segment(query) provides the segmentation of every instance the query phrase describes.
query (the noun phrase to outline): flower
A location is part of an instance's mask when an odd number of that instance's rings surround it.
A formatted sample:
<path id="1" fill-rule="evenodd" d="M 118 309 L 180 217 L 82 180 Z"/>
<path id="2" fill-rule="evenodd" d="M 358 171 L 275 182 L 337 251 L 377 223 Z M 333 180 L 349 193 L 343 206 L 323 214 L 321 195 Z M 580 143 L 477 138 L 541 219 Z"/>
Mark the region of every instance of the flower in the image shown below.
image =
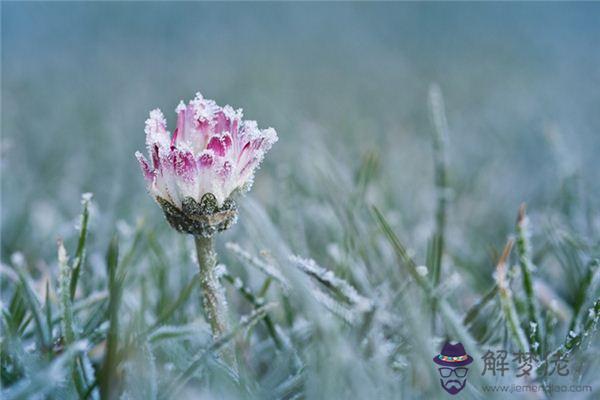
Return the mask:
<path id="1" fill-rule="evenodd" d="M 198 93 L 186 106 L 182 100 L 175 110 L 178 116 L 176 128 L 171 137 L 163 114 L 158 108 L 151 111 L 145 125 L 146 141 L 150 163 L 140 152 L 136 152 L 149 192 L 162 207 L 169 221 L 177 230 L 194 234 L 212 235 L 213 231 L 225 229 L 233 222 L 235 215 L 235 203 L 231 197 L 234 192 L 242 193 L 248 191 L 252 184 L 255 171 L 263 159 L 265 154 L 278 139 L 274 128 L 259 129 L 255 121 L 243 120 L 242 110 L 227 105 L 222 107 Z"/>

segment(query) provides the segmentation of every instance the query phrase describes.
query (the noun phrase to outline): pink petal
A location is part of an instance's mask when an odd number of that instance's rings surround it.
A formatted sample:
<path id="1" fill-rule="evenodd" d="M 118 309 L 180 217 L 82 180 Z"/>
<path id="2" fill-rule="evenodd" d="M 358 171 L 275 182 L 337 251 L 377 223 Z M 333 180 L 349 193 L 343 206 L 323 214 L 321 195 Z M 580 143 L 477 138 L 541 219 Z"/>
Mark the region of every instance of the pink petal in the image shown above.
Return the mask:
<path id="1" fill-rule="evenodd" d="M 221 138 L 225 151 L 227 151 L 230 147 L 231 149 L 232 142 L 232 138 L 230 134 L 224 134 Z"/>
<path id="2" fill-rule="evenodd" d="M 151 156 L 154 170 L 155 169 L 156 170 L 160 168 L 160 161 L 159 148 L 158 144 L 155 143 L 151 148 Z"/>
<path id="3" fill-rule="evenodd" d="M 145 179 L 150 182 L 152 181 L 154 177 L 154 173 L 150 167 L 150 166 L 146 158 L 138 151 L 135 155 L 139 163 L 143 173 Z"/>
<path id="4" fill-rule="evenodd" d="M 196 120 L 195 122 L 195 126 L 197 130 L 204 134 L 205 134 L 209 131 L 210 127 L 210 121 L 206 120 Z"/>
<path id="5" fill-rule="evenodd" d="M 174 147 L 176 145 L 177 141 L 178 134 L 179 132 L 179 128 L 176 128 L 173 134 L 171 141 L 171 147 Z"/>
<path id="6" fill-rule="evenodd" d="M 239 130 L 239 121 L 240 120 L 236 119 L 232 122 L 232 125 L 230 131 L 233 137 L 237 139 L 238 138 Z"/>
<path id="7" fill-rule="evenodd" d="M 169 154 L 168 158 L 170 165 L 174 169 L 175 175 L 187 181 L 193 181 L 195 177 L 196 171 L 196 165 L 195 160 L 193 154 L 189 151 L 183 151 L 174 147 Z"/>
<path id="8" fill-rule="evenodd" d="M 251 143 L 249 142 L 247 142 L 241 150 L 238 156 L 238 161 L 249 151 Z"/>
<path id="9" fill-rule="evenodd" d="M 207 145 L 207 149 L 212 150 L 216 155 L 223 156 L 225 155 L 225 149 L 226 151 L 225 145 L 223 139 L 219 136 L 213 136 L 209 141 Z"/>
<path id="10" fill-rule="evenodd" d="M 251 146 L 253 150 L 257 150 L 261 148 L 262 145 L 265 140 L 265 139 L 261 137 L 261 138 L 256 139 L 252 141 Z"/>
<path id="11" fill-rule="evenodd" d="M 206 150 L 199 156 L 198 160 L 198 164 L 200 168 L 209 168 L 213 165 L 214 161 L 213 151 Z"/>
<path id="12" fill-rule="evenodd" d="M 225 161 L 220 170 L 219 171 L 219 175 L 224 179 L 225 179 L 230 176 L 232 169 L 231 163 L 229 161 Z"/>
<path id="13" fill-rule="evenodd" d="M 214 132 L 216 133 L 220 133 L 225 131 L 229 131 L 231 125 L 231 121 L 226 117 L 225 113 L 221 110 L 220 110 L 215 113 L 214 118 L 215 123 L 214 128 Z"/>
<path id="14" fill-rule="evenodd" d="M 239 175 L 243 177 L 246 173 L 251 172 L 252 168 L 253 170 L 257 164 L 259 159 L 256 157 L 254 157 L 247 161 L 247 162 L 240 170 Z"/>

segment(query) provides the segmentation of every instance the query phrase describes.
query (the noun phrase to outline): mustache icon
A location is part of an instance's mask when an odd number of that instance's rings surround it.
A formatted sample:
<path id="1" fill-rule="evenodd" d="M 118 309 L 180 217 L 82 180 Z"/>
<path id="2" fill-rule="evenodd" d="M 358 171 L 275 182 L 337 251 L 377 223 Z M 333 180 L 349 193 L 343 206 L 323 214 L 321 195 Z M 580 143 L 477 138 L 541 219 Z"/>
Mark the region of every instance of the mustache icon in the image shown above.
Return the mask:
<path id="1" fill-rule="evenodd" d="M 445 391 L 446 390 L 449 394 L 454 395 L 461 391 L 464 387 L 466 383 L 466 379 L 461 381 L 453 379 L 444 381 L 445 380 L 441 379 L 440 380 L 441 385 Z"/>
<path id="2" fill-rule="evenodd" d="M 457 380 L 446 380 L 448 381 L 444 382 L 444 386 L 448 387 L 452 387 L 456 386 L 457 387 L 461 387 L 462 385 L 461 381 Z"/>

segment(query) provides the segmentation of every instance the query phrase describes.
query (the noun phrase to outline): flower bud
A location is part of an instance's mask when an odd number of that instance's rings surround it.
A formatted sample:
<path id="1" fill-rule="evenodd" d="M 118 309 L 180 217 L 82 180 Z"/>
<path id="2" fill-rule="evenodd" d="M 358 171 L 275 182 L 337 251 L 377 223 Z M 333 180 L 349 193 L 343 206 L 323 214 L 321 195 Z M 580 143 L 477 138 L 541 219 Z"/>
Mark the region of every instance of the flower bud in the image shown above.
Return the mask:
<path id="1" fill-rule="evenodd" d="M 146 141 L 150 162 L 140 152 L 136 152 L 149 192 L 161 206 L 169 223 L 178 231 L 196 235 L 209 236 L 232 225 L 236 220 L 237 208 L 231 197 L 234 193 L 242 193 L 249 190 L 253 182 L 254 172 L 263 160 L 265 154 L 278 139 L 275 129 L 259 129 L 255 121 L 243 120 L 242 109 L 235 110 L 229 106 L 222 107 L 198 94 L 186 105 L 182 102 L 176 107 L 177 123 L 173 136 L 167 129 L 166 121 L 159 108 L 151 111 L 145 127 Z"/>

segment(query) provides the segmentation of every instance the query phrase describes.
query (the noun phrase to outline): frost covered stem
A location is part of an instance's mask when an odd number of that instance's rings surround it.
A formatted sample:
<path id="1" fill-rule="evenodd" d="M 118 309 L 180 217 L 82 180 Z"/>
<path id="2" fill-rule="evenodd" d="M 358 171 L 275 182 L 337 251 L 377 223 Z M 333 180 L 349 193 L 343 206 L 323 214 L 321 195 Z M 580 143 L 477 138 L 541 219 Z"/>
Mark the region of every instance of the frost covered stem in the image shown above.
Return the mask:
<path id="1" fill-rule="evenodd" d="M 218 340 L 228 332 L 227 318 L 228 312 L 223 288 L 219 281 L 215 270 L 217 259 L 217 255 L 214 249 L 214 237 L 204 237 L 198 234 L 195 238 L 195 242 L 199 267 L 200 281 L 202 291 L 203 303 L 207 318 L 210 324 L 214 340 Z M 222 357 L 230 366 L 235 367 L 235 361 L 232 349 L 228 347 L 224 347 L 221 352 Z"/>

